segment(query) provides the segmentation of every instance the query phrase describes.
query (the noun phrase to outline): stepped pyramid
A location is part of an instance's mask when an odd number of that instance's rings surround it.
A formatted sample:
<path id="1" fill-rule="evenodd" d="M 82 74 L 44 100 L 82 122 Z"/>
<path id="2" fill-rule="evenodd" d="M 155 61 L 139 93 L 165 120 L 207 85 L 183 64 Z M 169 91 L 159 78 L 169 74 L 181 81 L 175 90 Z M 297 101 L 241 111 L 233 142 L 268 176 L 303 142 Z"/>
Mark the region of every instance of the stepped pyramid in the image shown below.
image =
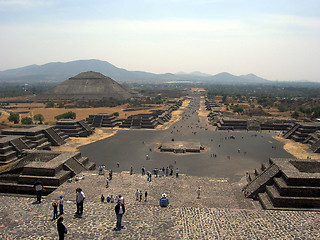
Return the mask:
<path id="1" fill-rule="evenodd" d="M 130 89 L 117 83 L 116 81 L 97 72 L 90 71 L 88 72 L 84 72 L 72 77 L 55 87 L 38 96 L 37 95 L 37 99 L 44 100 L 83 100 L 95 100 L 108 99 L 111 97 L 118 100 L 123 100 L 127 99 L 131 97 Z"/>

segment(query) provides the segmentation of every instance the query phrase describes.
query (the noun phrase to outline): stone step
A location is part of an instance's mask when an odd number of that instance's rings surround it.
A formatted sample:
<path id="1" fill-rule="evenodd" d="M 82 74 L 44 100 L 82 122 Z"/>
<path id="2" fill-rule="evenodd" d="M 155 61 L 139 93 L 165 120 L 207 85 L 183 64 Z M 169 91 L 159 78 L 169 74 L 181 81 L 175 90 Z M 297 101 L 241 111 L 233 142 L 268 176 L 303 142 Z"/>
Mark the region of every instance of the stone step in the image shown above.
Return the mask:
<path id="1" fill-rule="evenodd" d="M 51 143 L 47 141 L 44 142 L 39 145 L 35 147 L 37 148 L 35 149 L 42 150 L 50 150 L 51 148 Z"/>
<path id="2" fill-rule="evenodd" d="M 13 147 L 9 145 L 7 146 L 1 147 L 0 150 L 0 154 L 4 154 L 5 153 L 13 150 Z"/>
<path id="3" fill-rule="evenodd" d="M 6 193 L 25 194 L 30 194 L 35 195 L 35 190 L 33 184 L 26 184 L 10 183 L 0 182 L 0 192 L 2 193 Z M 47 195 L 51 193 L 58 188 L 55 186 L 44 186 L 45 192 L 44 190 L 43 195 Z"/>
<path id="4" fill-rule="evenodd" d="M 33 184 L 37 179 L 43 182 L 44 185 L 53 186 L 58 186 L 68 179 L 68 178 L 72 177 L 70 171 L 62 170 L 52 177 L 46 176 L 27 175 L 20 175 L 19 177 L 18 184 Z"/>
<path id="5" fill-rule="evenodd" d="M 2 154 L 0 154 L 0 161 L 8 161 L 13 159 L 16 158 L 16 152 L 14 151 L 10 151 Z"/>
<path id="6" fill-rule="evenodd" d="M 292 197 L 296 196 L 307 197 L 320 196 L 320 187 L 302 186 L 288 186 L 284 179 L 281 177 L 279 178 L 274 178 L 274 184 L 275 186 L 278 190 L 281 196 L 292 196 Z"/>
<path id="7" fill-rule="evenodd" d="M 274 207 L 267 193 L 263 192 L 265 193 L 259 193 L 258 196 L 259 201 L 263 209 L 269 210 L 273 210 L 274 208 Z"/>
<path id="8" fill-rule="evenodd" d="M 270 186 L 266 186 L 266 191 L 272 202 L 275 207 L 286 208 L 288 207 L 293 208 L 298 208 L 302 209 L 307 208 L 319 208 L 320 210 L 320 198 L 312 197 L 299 197 L 281 196 L 274 185 Z"/>

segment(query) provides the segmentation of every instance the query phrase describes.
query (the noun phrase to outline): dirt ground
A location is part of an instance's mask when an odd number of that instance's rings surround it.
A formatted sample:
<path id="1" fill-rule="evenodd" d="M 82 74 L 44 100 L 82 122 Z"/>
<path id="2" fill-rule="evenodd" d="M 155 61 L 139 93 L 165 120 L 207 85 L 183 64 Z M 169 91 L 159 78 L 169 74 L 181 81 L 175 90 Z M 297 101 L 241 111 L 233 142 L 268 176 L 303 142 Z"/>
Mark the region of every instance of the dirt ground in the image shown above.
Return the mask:
<path id="1" fill-rule="evenodd" d="M 56 122 L 55 116 L 71 111 L 76 113 L 76 119 L 86 119 L 89 115 L 93 114 L 102 113 L 112 113 L 119 112 L 119 118 L 124 119 L 131 115 L 149 113 L 153 110 L 158 110 L 163 108 L 163 104 L 159 105 L 155 105 L 151 108 L 147 108 L 142 110 L 130 111 L 124 111 L 128 108 L 127 104 L 114 107 L 87 108 L 45 108 L 44 104 L 40 103 L 20 103 L 16 104 L 12 104 L 10 105 L 17 107 L 6 111 L 2 110 L 0 111 L 5 114 L 0 115 L 0 122 L 4 122 L 6 124 L 10 125 L 8 119 L 7 119 L 9 115 L 7 111 L 17 112 L 20 114 L 21 118 L 25 117 L 29 117 L 33 116 L 37 114 L 42 114 L 44 117 L 44 122 L 50 125 L 55 124 Z"/>
<path id="2" fill-rule="evenodd" d="M 308 145 L 293 141 L 294 140 L 289 139 L 285 139 L 279 136 L 273 136 L 273 138 L 285 144 L 284 147 L 285 150 L 299 159 L 306 159 L 308 156 L 312 158 L 313 159 L 320 159 L 320 155 L 319 153 L 315 153 L 311 151 Z"/>

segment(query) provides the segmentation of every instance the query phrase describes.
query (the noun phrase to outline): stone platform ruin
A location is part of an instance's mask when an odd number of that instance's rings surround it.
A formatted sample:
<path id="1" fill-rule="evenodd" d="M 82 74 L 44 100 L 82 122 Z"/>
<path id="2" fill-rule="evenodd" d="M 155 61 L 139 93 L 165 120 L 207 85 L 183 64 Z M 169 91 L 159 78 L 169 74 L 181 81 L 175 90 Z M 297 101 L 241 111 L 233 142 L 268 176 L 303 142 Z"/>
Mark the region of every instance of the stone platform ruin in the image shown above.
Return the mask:
<path id="1" fill-rule="evenodd" d="M 121 121 L 112 114 L 102 113 L 97 114 L 89 115 L 89 116 L 86 120 L 87 123 L 92 127 L 115 127 L 121 124 Z"/>
<path id="2" fill-rule="evenodd" d="M 58 129 L 65 134 L 70 137 L 85 137 L 89 136 L 94 133 L 94 128 L 90 127 L 84 120 L 80 119 L 62 119 L 58 121 L 57 120 L 56 127 Z"/>
<path id="3" fill-rule="evenodd" d="M 201 142 L 194 142 L 176 141 L 173 141 L 169 142 L 163 143 L 159 146 L 160 152 L 165 152 L 184 153 L 188 152 L 201 153 L 199 152 L 205 148 L 199 143 Z"/>
<path id="4" fill-rule="evenodd" d="M 320 153 L 320 122 L 297 122 L 299 123 L 292 124 L 288 131 L 286 131 L 283 135 L 283 137 L 287 139 L 291 139 L 297 142 L 301 142 L 301 143 L 309 145 L 311 150 L 316 153 Z"/>
<path id="5" fill-rule="evenodd" d="M 60 131 L 53 126 L 41 125 L 19 125 L 21 126 L 16 126 L 12 128 L 1 130 L 2 135 L 6 135 L 23 136 L 25 137 L 25 142 L 28 148 L 32 149 L 34 148 L 39 150 L 43 149 L 49 151 L 51 146 L 59 146 L 65 144 L 65 141 L 68 137 Z"/>
<path id="6" fill-rule="evenodd" d="M 45 190 L 44 195 L 49 194 L 59 187 L 63 182 L 81 172 L 87 170 L 91 170 L 95 168 L 95 163 L 89 161 L 88 157 L 82 157 L 80 152 L 61 152 L 41 150 L 27 150 L 22 154 L 25 156 L 15 162 L 15 164 L 0 174 L 0 192 L 5 193 L 34 194 L 34 189 L 33 184 L 37 179 L 43 182 Z"/>
<path id="7" fill-rule="evenodd" d="M 305 210 L 320 211 L 320 159 L 310 160 L 312 159 L 292 159 L 270 158 L 268 167 L 264 163 L 260 169 L 255 169 L 255 177 L 249 177 L 250 182 L 247 185 L 245 189 L 245 193 L 247 197 L 257 198 L 264 209 L 273 210 Z"/>

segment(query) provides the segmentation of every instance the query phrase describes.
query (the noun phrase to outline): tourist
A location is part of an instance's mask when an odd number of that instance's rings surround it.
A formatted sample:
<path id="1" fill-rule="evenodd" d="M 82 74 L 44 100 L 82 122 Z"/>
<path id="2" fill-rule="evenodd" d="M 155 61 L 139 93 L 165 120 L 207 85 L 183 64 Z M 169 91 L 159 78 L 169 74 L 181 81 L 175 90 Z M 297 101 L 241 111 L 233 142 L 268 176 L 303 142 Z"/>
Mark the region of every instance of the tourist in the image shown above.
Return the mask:
<path id="1" fill-rule="evenodd" d="M 106 178 L 106 188 L 110 187 L 109 186 L 109 180 L 110 179 Z"/>
<path id="2" fill-rule="evenodd" d="M 141 202 L 142 198 L 142 194 L 143 196 L 141 189 L 139 195 L 140 197 L 139 202 Z"/>
<path id="3" fill-rule="evenodd" d="M 58 204 L 54 201 L 52 202 L 53 210 L 53 219 L 56 219 L 58 216 Z"/>
<path id="4" fill-rule="evenodd" d="M 162 177 L 162 172 L 163 172 L 161 168 L 160 167 L 159 173 L 159 177 Z"/>
<path id="5" fill-rule="evenodd" d="M 108 195 L 106 199 L 107 201 L 107 203 L 109 203 L 111 199 L 109 195 Z"/>
<path id="6" fill-rule="evenodd" d="M 198 200 L 200 197 L 201 189 L 202 188 L 198 187 L 197 192 L 198 198 L 197 196 Z"/>
<path id="7" fill-rule="evenodd" d="M 176 178 L 180 177 L 179 176 L 179 170 L 180 169 L 176 168 Z"/>
<path id="8" fill-rule="evenodd" d="M 119 198 L 117 194 L 115 198 L 115 202 L 116 204 L 119 200 Z"/>
<path id="9" fill-rule="evenodd" d="M 116 212 L 117 221 L 115 230 L 118 231 L 122 229 L 123 227 L 121 223 L 123 214 L 125 213 L 125 205 L 121 203 L 120 199 L 115 207 L 115 214 Z"/>
<path id="10" fill-rule="evenodd" d="M 119 195 L 119 199 L 117 200 L 120 200 L 122 204 L 125 204 L 124 197 L 123 199 L 122 195 Z"/>
<path id="11" fill-rule="evenodd" d="M 58 219 L 57 223 L 57 227 L 59 238 L 59 240 L 64 240 L 64 237 L 66 233 L 67 235 L 67 230 L 63 223 L 62 224 L 63 220 L 63 217 L 62 216 Z"/>
<path id="12" fill-rule="evenodd" d="M 63 197 L 61 194 L 59 202 L 59 210 L 61 216 L 64 212 L 63 209 L 64 199 L 63 201 Z"/>
<path id="13" fill-rule="evenodd" d="M 171 168 L 170 171 L 170 176 L 173 176 L 173 168 Z"/>
<path id="14" fill-rule="evenodd" d="M 76 191 L 76 196 L 77 210 L 76 214 L 80 214 L 79 215 L 83 214 L 83 203 L 85 199 L 85 196 L 81 188 L 77 188 Z"/>
<path id="15" fill-rule="evenodd" d="M 114 203 L 114 198 L 112 194 L 110 198 L 110 203 Z"/>
<path id="16" fill-rule="evenodd" d="M 149 172 L 149 182 L 151 182 L 152 174 L 153 173 Z"/>
<path id="17" fill-rule="evenodd" d="M 167 207 L 169 204 L 169 200 L 166 195 L 167 194 L 163 193 L 161 198 L 160 199 L 159 203 L 161 207 Z"/>
<path id="18" fill-rule="evenodd" d="M 141 169 L 142 173 L 142 175 L 145 175 L 145 169 L 144 165 Z"/>
<path id="19" fill-rule="evenodd" d="M 130 170 L 130 175 L 134 174 L 133 173 L 133 167 L 131 165 Z"/>
<path id="20" fill-rule="evenodd" d="M 117 162 L 117 168 L 119 168 L 120 164 L 121 163 Z"/>
<path id="21" fill-rule="evenodd" d="M 139 190 L 137 188 L 136 195 L 136 201 L 138 201 L 139 197 Z"/>
<path id="22" fill-rule="evenodd" d="M 147 200 L 148 192 L 146 190 L 145 193 L 145 203 Z"/>
<path id="23" fill-rule="evenodd" d="M 34 184 L 34 187 L 36 191 L 37 201 L 39 203 L 41 203 L 41 200 L 44 189 L 43 184 L 38 178 Z"/>
<path id="24" fill-rule="evenodd" d="M 170 175 L 169 174 L 169 169 L 170 168 L 166 167 L 166 171 L 164 172 L 166 172 L 166 176 Z"/>
<path id="25" fill-rule="evenodd" d="M 101 202 L 103 203 L 105 199 L 104 195 L 102 193 L 101 198 Z"/>
<path id="26" fill-rule="evenodd" d="M 113 174 L 112 170 L 110 170 L 109 175 L 109 180 L 112 180 L 112 176 Z"/>

